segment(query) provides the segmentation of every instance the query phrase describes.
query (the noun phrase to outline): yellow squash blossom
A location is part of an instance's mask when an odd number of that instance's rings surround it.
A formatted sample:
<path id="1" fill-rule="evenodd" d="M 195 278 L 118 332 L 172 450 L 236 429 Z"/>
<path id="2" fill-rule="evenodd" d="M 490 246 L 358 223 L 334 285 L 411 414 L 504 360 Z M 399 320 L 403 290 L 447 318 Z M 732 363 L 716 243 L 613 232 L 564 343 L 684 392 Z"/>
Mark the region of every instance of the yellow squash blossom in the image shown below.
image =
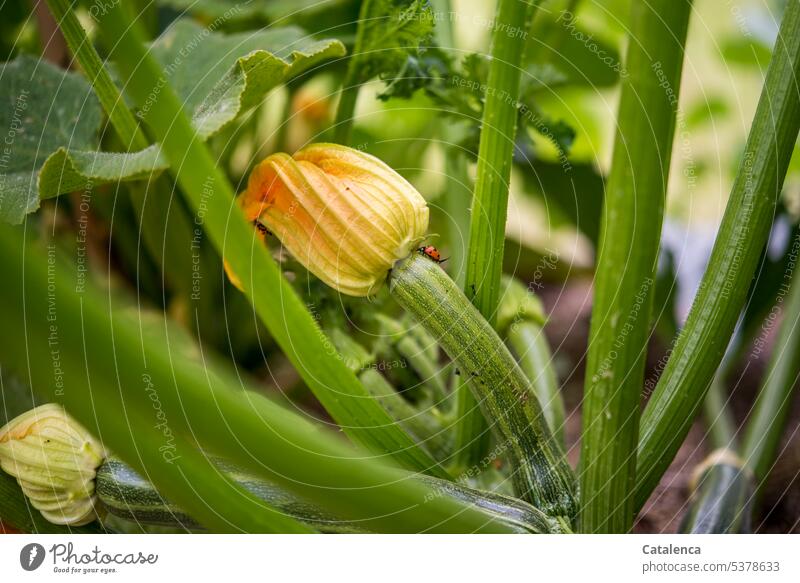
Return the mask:
<path id="1" fill-rule="evenodd" d="M 424 237 L 428 228 L 429 210 L 425 200 L 409 182 L 380 160 L 366 153 L 340 145 L 320 143 L 304 148 L 292 156 L 282 153 L 271 154 L 257 166 L 250 175 L 247 190 L 238 199 L 249 221 L 264 226 L 277 237 L 294 257 L 320 279 L 344 294 L 355 296 L 373 296 L 380 288 L 395 262 L 409 255 Z"/>
<path id="2" fill-rule="evenodd" d="M 95 519 L 94 481 L 96 471 L 106 456 L 103 446 L 58 404 L 44 404 L 17 417 L 0 429 L 0 468 L 16 478 L 21 488 L 32 504 L 50 523 L 76 526 L 88 523 Z"/>

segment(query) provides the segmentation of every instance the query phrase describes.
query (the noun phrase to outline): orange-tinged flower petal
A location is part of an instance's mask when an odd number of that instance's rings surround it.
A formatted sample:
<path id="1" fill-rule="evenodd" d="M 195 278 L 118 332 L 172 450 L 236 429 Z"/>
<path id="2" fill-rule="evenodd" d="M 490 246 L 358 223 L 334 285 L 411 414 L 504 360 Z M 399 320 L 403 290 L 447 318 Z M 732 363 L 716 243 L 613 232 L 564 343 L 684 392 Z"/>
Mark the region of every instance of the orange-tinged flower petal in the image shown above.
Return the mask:
<path id="1" fill-rule="evenodd" d="M 429 211 L 424 199 L 411 184 L 379 159 L 357 150 L 334 144 L 314 144 L 291 156 L 279 152 L 266 158 L 251 173 L 246 191 L 240 196 L 239 201 L 248 219 L 262 223 L 277 237 L 294 257 L 325 283 L 348 295 L 367 296 L 377 292 L 396 261 L 407 256 L 424 237 L 428 226 Z"/>

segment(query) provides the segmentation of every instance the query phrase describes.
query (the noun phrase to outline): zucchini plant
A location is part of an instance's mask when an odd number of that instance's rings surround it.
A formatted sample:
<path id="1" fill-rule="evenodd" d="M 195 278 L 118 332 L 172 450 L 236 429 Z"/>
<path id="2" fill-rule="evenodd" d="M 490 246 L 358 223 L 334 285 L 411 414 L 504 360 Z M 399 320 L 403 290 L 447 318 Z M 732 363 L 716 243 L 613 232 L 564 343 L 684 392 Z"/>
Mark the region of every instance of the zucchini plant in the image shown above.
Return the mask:
<path id="1" fill-rule="evenodd" d="M 491 19 L 468 19 L 447 0 L 370 0 L 324 3 L 299 10 L 290 1 L 255 2 L 222 11 L 215 3 L 159 0 L 141 15 L 133 1 L 51 0 L 36 5 L 38 19 L 18 23 L 25 39 L 35 22 L 53 24 L 67 57 L 55 58 L 48 45 L 7 47 L 0 73 L 0 130 L 7 131 L 0 157 L 0 248 L 6 281 L 0 288 L 0 386 L 4 407 L 0 433 L 0 524 L 28 532 L 347 532 L 628 533 L 678 452 L 699 410 L 705 407 L 715 449 L 695 471 L 681 528 L 688 533 L 752 531 L 790 410 L 798 350 L 796 245 L 785 251 L 785 294 L 754 303 L 777 306 L 783 320 L 763 386 L 741 428 L 726 402 L 726 377 L 742 354 L 734 348 L 720 367 L 740 315 L 749 322 L 748 301 L 763 291 L 756 280 L 770 237 L 793 220 L 791 197 L 781 198 L 785 179 L 795 180 L 800 108 L 800 0 L 787 1 L 720 229 L 683 328 L 655 321 L 671 310 L 675 292 L 662 286 L 680 280 L 662 254 L 662 230 L 672 194 L 673 152 L 689 139 L 681 86 L 692 45 L 690 23 L 702 0 L 631 2 L 616 25 L 596 2 L 497 0 Z M 593 287 L 585 355 L 552 344 L 559 321 L 552 290 Z M 620 98 L 606 140 L 591 135 L 600 124 L 586 109 L 594 94 L 607 98 L 618 85 Z M 653 381 L 648 365 L 660 343 L 671 345 Z M 464 36 L 483 42 L 486 51 L 466 52 Z M 573 320 L 568 336 L 582 335 Z"/>

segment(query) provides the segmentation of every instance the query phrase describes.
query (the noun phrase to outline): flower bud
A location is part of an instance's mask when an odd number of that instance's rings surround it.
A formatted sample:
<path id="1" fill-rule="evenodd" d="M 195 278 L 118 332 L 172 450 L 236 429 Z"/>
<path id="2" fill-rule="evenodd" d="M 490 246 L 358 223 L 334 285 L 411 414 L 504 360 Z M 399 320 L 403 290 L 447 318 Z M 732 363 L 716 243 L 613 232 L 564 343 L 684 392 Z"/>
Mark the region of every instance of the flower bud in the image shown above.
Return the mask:
<path id="1" fill-rule="evenodd" d="M 314 144 L 291 156 L 279 152 L 266 158 L 251 173 L 247 189 L 238 199 L 249 221 L 263 225 L 278 238 L 294 257 L 322 281 L 347 295 L 368 296 L 377 293 L 395 262 L 407 256 L 425 236 L 428 224 L 429 210 L 423 197 L 406 180 L 380 160 L 363 152 L 335 144 Z"/>
<path id="2" fill-rule="evenodd" d="M 66 413 L 62 406 L 55 404 L 46 404 L 35 408 L 17 417 L 0 429 L 0 468 L 16 478 L 21 488 L 32 504 L 50 523 L 77 526 L 86 524 L 95 519 L 94 481 L 96 468 L 100 466 L 106 455 L 102 445 L 86 430 Z"/>

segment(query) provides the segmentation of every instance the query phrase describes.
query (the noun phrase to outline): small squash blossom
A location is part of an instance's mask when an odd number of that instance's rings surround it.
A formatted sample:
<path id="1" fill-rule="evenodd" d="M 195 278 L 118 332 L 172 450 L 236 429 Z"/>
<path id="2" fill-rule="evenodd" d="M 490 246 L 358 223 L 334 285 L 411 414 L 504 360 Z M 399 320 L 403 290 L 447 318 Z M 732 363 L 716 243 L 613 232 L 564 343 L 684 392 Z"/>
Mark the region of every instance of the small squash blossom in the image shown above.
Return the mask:
<path id="1" fill-rule="evenodd" d="M 311 145 L 290 156 L 283 153 L 272 154 L 255 167 L 249 178 L 247 189 L 238 200 L 249 220 L 276 235 L 293 257 L 324 282 L 344 294 L 355 296 L 369 296 L 377 293 L 395 262 L 408 256 L 425 236 L 428 227 L 429 211 L 425 200 L 413 186 L 387 165 L 373 156 L 345 146 L 321 143 Z M 238 278 L 228 272 L 235 284 Z"/>
<path id="2" fill-rule="evenodd" d="M 34 507 L 39 510 L 45 519 L 54 524 L 78 526 L 89 523 L 96 518 L 95 509 L 94 482 L 96 469 L 100 466 L 106 455 L 101 444 L 58 404 L 44 404 L 17 417 L 0 429 L 0 468 L 16 478 L 21 488 Z"/>

